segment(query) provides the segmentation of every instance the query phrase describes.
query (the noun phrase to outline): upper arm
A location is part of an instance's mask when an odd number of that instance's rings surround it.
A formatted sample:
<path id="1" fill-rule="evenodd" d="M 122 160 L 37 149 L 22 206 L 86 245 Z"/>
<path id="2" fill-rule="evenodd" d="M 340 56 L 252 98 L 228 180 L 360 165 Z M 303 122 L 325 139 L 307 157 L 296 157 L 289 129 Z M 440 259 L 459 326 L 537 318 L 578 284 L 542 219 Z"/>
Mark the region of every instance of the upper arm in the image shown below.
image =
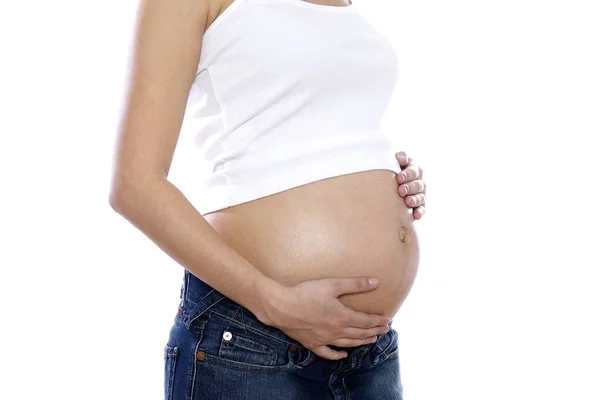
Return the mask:
<path id="1" fill-rule="evenodd" d="M 128 188 L 148 177 L 152 178 L 158 176 L 167 177 L 181 128 L 188 97 L 195 75 L 200 56 L 202 38 L 209 13 L 209 0 L 141 0 L 138 11 L 130 63 L 128 72 L 125 99 L 115 145 L 111 196 Z"/>

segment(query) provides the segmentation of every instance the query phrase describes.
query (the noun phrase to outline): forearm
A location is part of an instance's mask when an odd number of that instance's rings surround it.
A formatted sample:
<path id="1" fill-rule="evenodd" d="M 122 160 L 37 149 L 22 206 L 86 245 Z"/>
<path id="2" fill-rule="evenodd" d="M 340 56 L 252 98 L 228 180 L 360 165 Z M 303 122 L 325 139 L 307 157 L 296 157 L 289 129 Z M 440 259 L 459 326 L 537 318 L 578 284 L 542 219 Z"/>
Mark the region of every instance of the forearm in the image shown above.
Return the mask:
<path id="1" fill-rule="evenodd" d="M 141 231 L 173 259 L 196 276 L 228 297 L 248 309 L 264 322 L 268 322 L 266 303 L 270 294 L 281 288 L 279 284 L 265 275 L 225 242 L 195 208 L 178 188 L 165 178 L 155 178 L 136 185 L 135 189 L 124 190 L 112 197 L 111 206 L 120 214 Z"/>

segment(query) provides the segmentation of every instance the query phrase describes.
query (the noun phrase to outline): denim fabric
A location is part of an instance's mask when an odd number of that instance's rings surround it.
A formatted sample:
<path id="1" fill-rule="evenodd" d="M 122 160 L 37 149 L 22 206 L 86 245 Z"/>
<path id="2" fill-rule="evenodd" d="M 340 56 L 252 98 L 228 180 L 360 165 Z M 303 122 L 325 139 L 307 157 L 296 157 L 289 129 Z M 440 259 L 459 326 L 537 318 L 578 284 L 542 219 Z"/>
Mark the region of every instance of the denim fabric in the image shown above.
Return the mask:
<path id="1" fill-rule="evenodd" d="M 280 330 L 262 323 L 247 309 L 229 299 L 184 269 L 184 279 L 181 287 L 180 302 L 164 351 L 164 400 L 226 399 L 231 400 L 260 399 L 271 400 L 336 400 L 341 399 L 364 400 L 402 400 L 402 387 L 398 351 L 398 332 L 391 328 L 387 334 L 380 335 L 376 343 L 345 348 L 349 356 L 341 360 L 327 360 L 320 357 Z"/>

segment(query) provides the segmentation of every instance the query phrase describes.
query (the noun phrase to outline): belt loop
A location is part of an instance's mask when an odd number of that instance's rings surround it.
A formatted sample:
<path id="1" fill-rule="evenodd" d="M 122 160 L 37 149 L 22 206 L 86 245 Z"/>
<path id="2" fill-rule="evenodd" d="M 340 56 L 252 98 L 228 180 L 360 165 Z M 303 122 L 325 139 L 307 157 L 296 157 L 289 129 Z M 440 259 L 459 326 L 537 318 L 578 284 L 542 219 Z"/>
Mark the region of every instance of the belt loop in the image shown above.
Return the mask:
<path id="1" fill-rule="evenodd" d="M 202 315 L 210 308 L 225 298 L 225 296 L 213 288 L 206 296 L 197 303 L 183 319 L 185 326 L 189 329 L 193 321 Z"/>

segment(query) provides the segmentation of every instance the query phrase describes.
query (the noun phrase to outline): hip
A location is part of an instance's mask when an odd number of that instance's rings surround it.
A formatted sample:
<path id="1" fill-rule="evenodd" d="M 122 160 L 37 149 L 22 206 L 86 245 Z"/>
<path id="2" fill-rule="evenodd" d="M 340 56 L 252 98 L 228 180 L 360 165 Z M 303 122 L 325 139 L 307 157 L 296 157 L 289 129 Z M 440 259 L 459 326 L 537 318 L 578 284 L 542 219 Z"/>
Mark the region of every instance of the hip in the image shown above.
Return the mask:
<path id="1" fill-rule="evenodd" d="M 280 330 L 261 323 L 250 311 L 229 299 L 197 278 L 186 270 L 181 290 L 179 309 L 170 331 L 168 341 L 164 349 L 164 387 L 166 400 L 191 400 L 208 398 L 249 399 L 283 399 L 290 400 L 347 399 L 348 393 L 354 399 L 384 398 L 402 400 L 402 386 L 400 378 L 398 347 L 398 332 L 392 328 L 388 333 L 379 336 L 375 343 L 346 348 L 349 356 L 344 359 L 335 361 L 322 359 Z"/>

